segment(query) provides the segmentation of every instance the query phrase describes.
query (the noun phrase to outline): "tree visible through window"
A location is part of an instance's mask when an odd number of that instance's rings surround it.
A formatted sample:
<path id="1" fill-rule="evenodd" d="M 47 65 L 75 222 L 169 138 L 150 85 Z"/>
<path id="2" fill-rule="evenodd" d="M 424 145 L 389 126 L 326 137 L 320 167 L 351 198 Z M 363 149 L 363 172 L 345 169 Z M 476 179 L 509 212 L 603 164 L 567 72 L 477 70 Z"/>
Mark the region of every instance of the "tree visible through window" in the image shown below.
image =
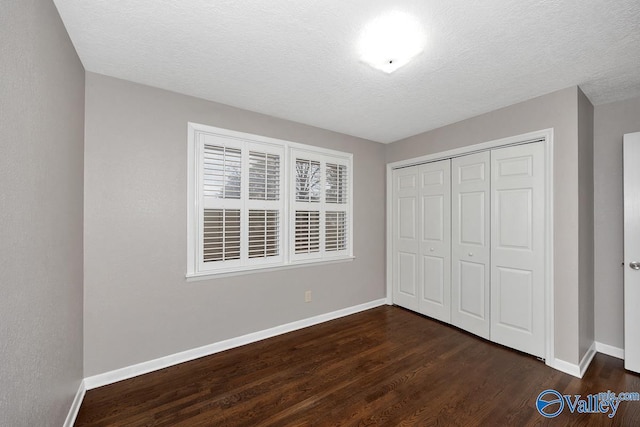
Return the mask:
<path id="1" fill-rule="evenodd" d="M 296 159 L 295 165 L 296 171 L 296 200 L 303 202 L 319 202 L 321 194 L 321 178 L 320 163 L 321 162 L 301 159 Z"/>

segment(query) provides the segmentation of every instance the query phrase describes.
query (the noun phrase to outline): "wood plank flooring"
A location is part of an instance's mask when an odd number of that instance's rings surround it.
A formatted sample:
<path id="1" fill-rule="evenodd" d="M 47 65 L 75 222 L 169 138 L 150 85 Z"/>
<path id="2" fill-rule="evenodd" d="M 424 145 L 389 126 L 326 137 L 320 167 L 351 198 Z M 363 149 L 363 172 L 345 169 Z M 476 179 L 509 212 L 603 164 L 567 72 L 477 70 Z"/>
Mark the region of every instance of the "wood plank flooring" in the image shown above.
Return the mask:
<path id="1" fill-rule="evenodd" d="M 602 414 L 573 414 L 566 408 L 556 419 L 543 418 L 535 408 L 536 397 L 544 389 L 554 389 L 563 394 L 593 394 L 610 390 L 614 392 L 640 391 L 640 376 L 625 371 L 621 360 L 598 354 L 582 380 L 549 368 L 534 358 L 488 342 L 454 328 L 397 307 L 385 306 L 168 368 L 87 392 L 75 426 L 368 426 L 484 425 L 491 426 L 563 425 L 609 425 L 640 426 L 640 402 L 622 402 L 613 420 Z"/>

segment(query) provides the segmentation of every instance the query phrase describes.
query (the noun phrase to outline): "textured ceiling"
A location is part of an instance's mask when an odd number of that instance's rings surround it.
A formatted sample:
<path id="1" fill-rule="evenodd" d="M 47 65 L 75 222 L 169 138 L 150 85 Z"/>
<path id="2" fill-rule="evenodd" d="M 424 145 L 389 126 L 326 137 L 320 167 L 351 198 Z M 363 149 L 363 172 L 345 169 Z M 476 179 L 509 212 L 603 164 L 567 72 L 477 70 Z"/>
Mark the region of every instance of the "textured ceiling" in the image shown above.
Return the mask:
<path id="1" fill-rule="evenodd" d="M 381 142 L 390 142 L 566 87 L 578 84 L 595 105 L 640 95 L 640 1 L 636 0 L 396 0 L 121 0 L 54 0 L 82 61 L 87 70 Z M 358 34 L 368 22 L 391 9 L 413 14 L 423 23 L 428 42 L 423 52 L 404 67 L 389 75 L 363 64 L 357 56 Z"/>

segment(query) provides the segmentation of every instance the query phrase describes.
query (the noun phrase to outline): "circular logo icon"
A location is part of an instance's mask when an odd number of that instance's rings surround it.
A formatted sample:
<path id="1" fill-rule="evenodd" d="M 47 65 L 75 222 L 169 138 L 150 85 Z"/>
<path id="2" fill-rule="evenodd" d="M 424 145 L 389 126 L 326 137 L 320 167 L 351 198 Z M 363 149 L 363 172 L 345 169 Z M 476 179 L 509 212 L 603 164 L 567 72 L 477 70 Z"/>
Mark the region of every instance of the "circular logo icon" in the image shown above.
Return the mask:
<path id="1" fill-rule="evenodd" d="M 537 398 L 536 402 L 536 406 L 539 413 L 545 417 L 550 418 L 556 417 L 563 411 L 564 407 L 564 402 L 563 397 L 560 393 L 555 390 L 548 389 L 540 393 Z"/>

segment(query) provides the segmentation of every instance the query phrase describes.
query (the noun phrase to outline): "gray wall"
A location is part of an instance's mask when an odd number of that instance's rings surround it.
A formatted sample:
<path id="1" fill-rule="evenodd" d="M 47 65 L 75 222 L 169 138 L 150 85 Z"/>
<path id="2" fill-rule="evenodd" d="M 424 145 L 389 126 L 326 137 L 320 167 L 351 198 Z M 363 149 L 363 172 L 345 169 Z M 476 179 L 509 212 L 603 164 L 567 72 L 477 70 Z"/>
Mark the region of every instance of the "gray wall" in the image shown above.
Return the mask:
<path id="1" fill-rule="evenodd" d="M 579 249 L 579 226 L 578 121 L 578 87 L 572 87 L 549 94 L 418 135 L 388 145 L 386 155 L 387 162 L 397 161 L 547 128 L 554 128 L 554 219 L 555 235 L 554 239 L 555 325 L 555 352 L 556 358 L 575 364 L 579 363 Z"/>
<path id="2" fill-rule="evenodd" d="M 86 74 L 85 221 L 85 377 L 294 321 L 385 297 L 384 187 L 385 183 L 384 146 L 376 143 L 96 74 Z M 187 121 L 352 152 L 354 156 L 354 207 L 355 261 L 186 283 L 187 143 Z M 313 302 L 304 304 L 304 290 L 312 290 Z"/>
<path id="3" fill-rule="evenodd" d="M 629 100 L 596 106 L 594 116 L 595 233 L 595 333 L 596 341 L 619 348 L 623 348 L 623 269 L 621 265 L 623 258 L 623 189 L 622 166 L 622 143 L 624 133 L 640 132 L 640 97 Z"/>
<path id="4" fill-rule="evenodd" d="M 593 150 L 594 108 L 590 101 L 582 91 L 578 88 L 578 137 L 579 187 L 579 263 L 580 267 L 579 278 L 579 339 L 580 359 L 584 356 L 594 342 L 595 335 L 594 330 L 594 183 Z"/>
<path id="5" fill-rule="evenodd" d="M 82 268 L 84 71 L 51 0 L 0 1 L 0 328 L 0 426 L 61 426 L 82 378 L 82 316 L 83 272 Z"/>

